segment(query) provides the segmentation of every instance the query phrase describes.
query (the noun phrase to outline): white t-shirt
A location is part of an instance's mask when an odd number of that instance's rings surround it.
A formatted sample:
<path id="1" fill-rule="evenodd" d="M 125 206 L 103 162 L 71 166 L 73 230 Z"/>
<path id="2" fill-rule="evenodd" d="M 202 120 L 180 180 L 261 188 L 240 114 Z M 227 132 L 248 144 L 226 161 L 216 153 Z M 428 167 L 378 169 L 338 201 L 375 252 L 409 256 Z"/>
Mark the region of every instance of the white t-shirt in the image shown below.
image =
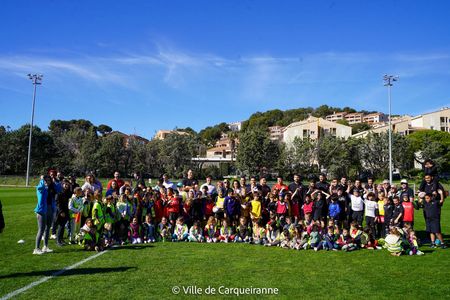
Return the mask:
<path id="1" fill-rule="evenodd" d="M 216 193 L 216 189 L 215 185 L 205 183 L 205 184 L 202 185 L 200 190 L 202 190 L 204 186 L 208 187 L 208 194 L 210 195 Z"/>
<path id="2" fill-rule="evenodd" d="M 377 208 L 378 210 L 378 203 L 376 201 L 364 200 L 365 206 L 365 215 L 369 217 L 375 217 L 375 212 Z"/>
<path id="3" fill-rule="evenodd" d="M 351 202 L 351 207 L 353 211 L 363 211 L 364 209 L 364 205 L 363 198 L 361 196 L 357 197 L 351 194 L 350 196 Z"/>

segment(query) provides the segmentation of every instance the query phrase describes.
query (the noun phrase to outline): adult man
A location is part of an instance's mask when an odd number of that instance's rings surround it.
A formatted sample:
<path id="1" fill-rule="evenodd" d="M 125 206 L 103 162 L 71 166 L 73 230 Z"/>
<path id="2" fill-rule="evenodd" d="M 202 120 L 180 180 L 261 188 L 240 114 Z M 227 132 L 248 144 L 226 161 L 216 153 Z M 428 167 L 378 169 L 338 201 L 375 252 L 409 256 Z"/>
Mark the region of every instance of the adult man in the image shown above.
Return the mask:
<path id="1" fill-rule="evenodd" d="M 262 197 L 264 200 L 267 196 L 271 191 L 271 190 L 270 186 L 267 185 L 267 181 L 265 177 L 262 177 L 260 180 L 260 188 Z"/>
<path id="2" fill-rule="evenodd" d="M 135 185 L 134 189 L 137 190 L 139 189 L 139 186 L 144 187 L 146 187 L 144 179 L 142 176 L 141 172 L 136 172 L 133 174 L 135 181 Z"/>
<path id="3" fill-rule="evenodd" d="M 338 183 L 338 188 L 340 187 L 345 192 L 347 190 L 348 186 L 347 181 L 347 177 L 343 176 L 344 177 L 341 177 L 339 185 Z"/>
<path id="4" fill-rule="evenodd" d="M 318 189 L 326 193 L 329 193 L 329 189 L 330 185 L 326 180 L 326 175 L 322 173 L 322 174 L 319 175 L 319 180 L 320 181 L 316 182 L 316 189 Z"/>
<path id="5" fill-rule="evenodd" d="M 305 189 L 301 182 L 301 179 L 299 175 L 297 174 L 295 174 L 293 178 L 294 180 L 288 187 L 289 191 L 293 194 L 292 195 L 291 199 L 294 200 L 294 199 L 298 201 L 300 205 L 300 207 L 303 203 L 303 198 L 305 191 Z"/>
<path id="6" fill-rule="evenodd" d="M 205 185 L 208 189 L 208 194 L 211 195 L 216 194 L 217 192 L 216 188 L 212 183 L 212 178 L 211 176 L 207 176 L 206 179 L 206 183 L 205 183 L 202 185 L 200 190 L 202 190 Z"/>
<path id="7" fill-rule="evenodd" d="M 284 184 L 282 176 L 278 176 L 277 178 L 277 182 L 272 188 L 272 190 L 276 190 L 280 191 L 284 189 L 288 189 L 287 185 Z"/>
<path id="8" fill-rule="evenodd" d="M 114 178 L 110 180 L 109 181 L 107 185 L 107 190 L 109 190 L 113 181 L 116 181 L 117 185 L 117 188 L 120 189 L 124 184 L 124 179 L 123 181 L 120 177 L 120 173 L 117 171 L 115 171 L 114 174 Z"/>
<path id="9" fill-rule="evenodd" d="M 58 195 L 56 203 L 56 220 L 53 226 L 52 231 L 52 235 L 57 232 L 56 238 L 57 242 L 55 243 L 59 246 L 63 246 L 65 244 L 63 240 L 64 230 L 66 224 L 69 219 L 69 200 L 73 194 L 71 188 L 70 182 L 66 180 L 62 180 L 62 192 Z"/>
<path id="10" fill-rule="evenodd" d="M 242 189 L 245 189 L 246 193 L 249 193 L 250 191 L 250 185 L 246 184 L 246 178 L 244 175 L 240 177 L 240 184 Z"/>
<path id="11" fill-rule="evenodd" d="M 163 174 L 162 177 L 163 181 L 162 184 L 166 189 L 171 188 L 174 190 L 176 190 L 176 185 L 170 181 L 167 174 Z"/>
<path id="12" fill-rule="evenodd" d="M 194 186 L 198 184 L 198 180 L 194 178 L 194 175 L 192 170 L 190 168 L 187 173 L 187 178 L 184 178 L 182 182 L 185 190 L 189 190 L 194 188 Z"/>
<path id="13" fill-rule="evenodd" d="M 406 179 L 402 179 L 401 182 L 401 187 L 398 192 L 398 194 L 401 200 L 403 199 L 403 195 L 406 194 L 407 194 L 409 199 L 411 203 L 414 202 L 414 193 L 412 189 L 408 186 L 408 182 Z"/>

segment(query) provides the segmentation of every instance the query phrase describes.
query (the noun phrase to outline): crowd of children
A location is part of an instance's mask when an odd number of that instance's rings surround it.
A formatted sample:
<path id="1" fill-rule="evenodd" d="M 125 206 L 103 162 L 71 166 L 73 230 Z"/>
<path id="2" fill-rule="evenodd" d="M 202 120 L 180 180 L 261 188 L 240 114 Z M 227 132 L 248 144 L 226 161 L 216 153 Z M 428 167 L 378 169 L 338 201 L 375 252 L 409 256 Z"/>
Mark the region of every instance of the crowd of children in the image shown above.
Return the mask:
<path id="1" fill-rule="evenodd" d="M 116 176 L 109 183 L 104 197 L 101 185 L 91 174 L 82 188 L 64 179 L 62 183 L 72 186 L 73 193 L 67 203 L 69 220 L 68 227 L 69 243 L 82 245 L 85 249 L 99 251 L 115 245 L 167 242 L 245 243 L 299 250 L 352 251 L 359 249 L 386 249 L 394 255 L 423 255 L 419 248 L 420 243 L 414 231 L 414 210 L 423 209 L 426 222 L 426 230 L 430 233 L 431 247 L 445 247 L 440 228 L 440 209 L 445 197 L 445 191 L 436 179 L 436 174 L 427 173 L 419 190 L 418 201 L 406 180 L 402 180 L 400 189 L 386 181 L 376 186 L 371 178 L 364 186 L 358 179 L 353 183 L 344 178 L 334 179 L 328 183 L 324 174 L 320 174 L 318 182 L 311 180 L 307 186 L 303 185 L 298 174 L 290 185 L 285 185 L 280 176 L 275 185 L 269 188 L 264 177 L 258 181 L 252 176 L 248 185 L 245 176 L 231 183 L 228 179 L 212 184 L 210 177 L 202 186 L 193 178 L 191 172 L 187 178 L 176 185 L 163 176 L 155 187 L 148 187 L 140 177 L 134 187 Z M 58 245 L 65 245 L 64 241 L 58 237 Z M 64 227 L 65 223 L 61 222 L 52 225 Z"/>

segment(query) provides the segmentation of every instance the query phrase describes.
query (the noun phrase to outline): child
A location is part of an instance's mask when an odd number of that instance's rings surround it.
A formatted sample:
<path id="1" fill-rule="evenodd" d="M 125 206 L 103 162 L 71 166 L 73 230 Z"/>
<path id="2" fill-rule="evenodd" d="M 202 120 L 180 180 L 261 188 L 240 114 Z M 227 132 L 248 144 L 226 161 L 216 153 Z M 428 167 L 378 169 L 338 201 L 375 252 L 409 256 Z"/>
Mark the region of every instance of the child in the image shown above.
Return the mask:
<path id="1" fill-rule="evenodd" d="M 224 205 L 224 217 L 228 219 L 232 222 L 236 220 L 239 218 L 241 205 L 235 196 L 233 191 L 231 188 L 228 192 L 228 196 L 226 198 L 225 196 Z"/>
<path id="2" fill-rule="evenodd" d="M 309 242 L 312 249 L 313 247 L 314 251 L 316 251 L 320 250 L 322 247 L 322 242 L 321 244 L 322 239 L 321 235 L 319 231 L 319 226 L 316 224 L 315 223 L 312 227 L 312 229 L 310 235 L 310 240 Z"/>
<path id="3" fill-rule="evenodd" d="M 223 194 L 223 189 L 219 188 L 218 191 L 218 193 L 215 205 L 213 209 L 216 219 L 220 220 L 223 219 L 224 215 L 224 206 L 225 198 Z"/>
<path id="4" fill-rule="evenodd" d="M 383 207 L 384 213 L 384 232 L 385 236 L 389 234 L 389 230 L 392 220 L 393 213 L 394 209 L 394 206 L 389 198 L 390 197 L 385 196 L 384 199 L 384 203 Z"/>
<path id="5" fill-rule="evenodd" d="M 173 190 L 172 188 L 168 188 L 167 194 L 168 200 L 166 204 L 167 211 L 171 225 L 174 226 L 176 221 L 179 216 L 180 210 L 180 198 L 173 194 Z"/>
<path id="6" fill-rule="evenodd" d="M 174 232 L 172 236 L 172 240 L 173 242 L 182 241 L 187 241 L 189 236 L 189 232 L 188 228 L 186 224 L 184 224 L 184 218 L 181 216 L 177 218 L 176 223 L 174 228 Z"/>
<path id="7" fill-rule="evenodd" d="M 247 225 L 247 220 L 245 217 L 241 217 L 240 219 L 240 223 L 236 230 L 236 236 L 234 241 L 237 242 L 243 242 L 247 243 L 251 242 L 251 230 Z"/>
<path id="8" fill-rule="evenodd" d="M 280 236 L 280 242 L 279 246 L 282 248 L 289 249 L 291 244 L 291 234 L 288 229 L 284 229 Z"/>
<path id="9" fill-rule="evenodd" d="M 360 241 L 362 232 L 359 225 L 356 221 L 352 221 L 350 227 L 350 235 L 353 240 L 353 241 L 356 245 L 360 245 Z"/>
<path id="10" fill-rule="evenodd" d="M 195 221 L 192 227 L 190 228 L 188 238 L 189 242 L 200 242 L 200 243 L 204 241 L 203 234 L 202 236 L 202 231 L 200 227 L 200 223 L 199 221 Z"/>
<path id="11" fill-rule="evenodd" d="M 234 240 L 235 236 L 236 235 L 233 235 L 232 227 L 230 226 L 228 226 L 228 222 L 227 219 L 224 219 L 220 228 L 219 238 L 220 242 L 224 242 L 227 243 Z"/>
<path id="12" fill-rule="evenodd" d="M 130 205 L 128 199 L 127 192 L 119 197 L 119 200 L 116 205 L 117 212 L 118 216 L 117 227 L 117 235 L 120 243 L 121 242 L 123 246 L 126 242 L 127 238 L 126 239 L 127 232 L 126 232 L 129 225 L 130 213 Z M 127 191 L 128 189 L 124 190 Z"/>
<path id="13" fill-rule="evenodd" d="M 314 203 L 313 220 L 316 221 L 320 221 L 322 227 L 326 226 L 325 225 L 325 220 L 327 216 L 326 211 L 326 201 L 325 196 L 329 196 L 330 195 L 320 190 L 316 190 L 310 195 L 314 198 Z"/>
<path id="14" fill-rule="evenodd" d="M 302 205 L 303 213 L 305 217 L 305 225 L 309 225 L 309 224 L 311 221 L 311 219 L 313 211 L 313 207 L 314 203 L 312 202 L 311 197 L 310 195 L 306 195 L 305 198 L 305 203 Z"/>
<path id="15" fill-rule="evenodd" d="M 272 222 L 270 225 L 266 235 L 266 241 L 265 246 L 277 246 L 280 242 L 280 233 L 277 226 L 276 222 Z"/>
<path id="16" fill-rule="evenodd" d="M 304 246 L 308 244 L 308 238 L 309 238 L 307 234 L 304 230 L 304 229 L 303 225 L 300 224 L 296 226 L 295 229 L 292 241 L 291 242 L 291 249 L 299 250 L 303 249 Z"/>
<path id="17" fill-rule="evenodd" d="M 322 248 L 328 251 L 331 250 L 337 251 L 338 246 L 336 243 L 336 237 L 334 233 L 334 226 L 329 226 L 327 229 L 327 233 L 325 234 L 324 239 L 322 242 Z"/>
<path id="18" fill-rule="evenodd" d="M 408 240 L 410 247 L 409 255 L 424 255 L 424 253 L 418 249 L 419 245 L 418 246 L 418 241 L 414 230 L 409 231 Z"/>
<path id="19" fill-rule="evenodd" d="M 365 206 L 365 216 L 366 226 L 370 227 L 371 232 L 375 232 L 375 221 L 376 215 L 378 208 L 378 203 L 376 202 L 375 195 L 373 192 L 369 192 L 366 196 L 364 200 L 363 199 Z"/>
<path id="20" fill-rule="evenodd" d="M 210 217 L 214 215 L 213 210 L 215 204 L 213 200 L 211 195 L 207 193 L 205 194 L 204 192 L 205 198 L 206 196 L 204 203 L 204 218 L 205 220 L 209 220 Z M 204 188 L 207 188 L 205 185 Z"/>
<path id="21" fill-rule="evenodd" d="M 171 237 L 171 230 L 172 226 L 171 225 L 168 221 L 166 217 L 163 217 L 158 225 L 157 230 L 158 235 L 158 239 L 163 242 L 168 241 L 170 241 Z"/>
<path id="22" fill-rule="evenodd" d="M 92 251 L 94 250 L 98 252 L 102 250 L 99 244 L 99 235 L 95 227 L 91 218 L 87 218 L 85 224 L 80 230 L 80 242 L 82 246 L 83 246 L 85 250 Z"/>
<path id="23" fill-rule="evenodd" d="M 253 195 L 253 200 L 250 201 L 250 215 L 252 223 L 255 224 L 261 219 L 261 203 L 260 196 L 259 192 L 254 192 Z"/>
<path id="24" fill-rule="evenodd" d="M 133 217 L 132 221 L 129 227 L 129 231 L 128 233 L 129 239 L 132 244 L 141 244 L 142 242 L 142 231 L 141 227 L 138 222 L 138 217 Z"/>
<path id="25" fill-rule="evenodd" d="M 288 204 L 289 203 L 285 202 L 285 193 L 281 192 L 280 192 L 279 196 L 279 200 L 277 201 L 276 208 L 276 213 L 279 220 L 282 217 L 286 217 L 288 214 Z"/>
<path id="26" fill-rule="evenodd" d="M 331 197 L 331 201 L 328 208 L 328 215 L 330 219 L 336 221 L 334 222 L 339 222 L 340 215 L 341 213 L 340 206 L 338 202 L 338 198 L 337 194 L 333 194 Z"/>
<path id="27" fill-rule="evenodd" d="M 290 203 L 290 216 L 294 218 L 294 223 L 297 224 L 298 224 L 298 220 L 300 219 L 300 212 L 299 201 L 298 203 L 299 198 L 297 197 L 292 198 L 291 194 L 289 193 L 287 193 L 286 198 L 286 202 Z M 297 191 L 297 190 L 293 193 L 295 194 Z"/>
<path id="28" fill-rule="evenodd" d="M 386 236 L 385 241 L 384 248 L 385 248 L 394 256 L 399 256 L 402 254 L 403 250 L 401 234 L 400 233 L 396 227 L 393 227 L 390 231 L 388 235 Z"/>
<path id="29" fill-rule="evenodd" d="M 92 209 L 92 219 L 94 224 L 97 228 L 97 231 L 100 233 L 103 228 L 105 223 L 106 223 L 105 219 L 103 202 L 96 198 L 94 201 Z M 107 201 L 105 198 L 104 200 L 105 204 Z M 111 197 L 112 199 L 112 196 L 108 196 Z"/>
<path id="30" fill-rule="evenodd" d="M 338 246 L 340 247 L 342 251 L 346 251 L 347 252 L 355 250 L 357 246 L 353 242 L 353 240 L 350 235 L 348 229 L 344 228 L 340 236 L 337 241 Z"/>
<path id="31" fill-rule="evenodd" d="M 385 215 L 384 208 L 384 199 L 385 197 L 384 192 L 380 192 L 379 191 L 377 205 L 378 203 L 378 213 L 376 217 L 376 236 L 377 238 L 381 238 L 385 236 L 384 225 L 384 213 Z"/>
<path id="32" fill-rule="evenodd" d="M 216 218 L 215 220 L 214 216 L 210 216 L 204 229 L 204 235 L 208 243 L 214 243 L 218 241 L 218 236 L 219 236 L 216 223 Z"/>
<path id="33" fill-rule="evenodd" d="M 410 223 L 412 228 L 413 228 L 414 224 L 414 205 L 410 200 L 410 198 L 407 193 L 404 193 L 402 197 L 402 204 L 404 212 L 403 221 L 403 222 L 407 222 Z"/>
<path id="34" fill-rule="evenodd" d="M 76 244 L 75 239 L 75 235 L 80 231 L 81 221 L 81 215 L 83 211 L 83 202 L 82 191 L 80 187 L 76 187 L 74 190 L 74 194 L 73 195 L 69 201 L 70 223 L 70 228 L 71 228 L 70 232 L 69 243 L 72 244 Z"/>
<path id="35" fill-rule="evenodd" d="M 112 223 L 108 223 L 108 222 L 104 224 L 103 236 L 104 242 L 104 246 L 107 248 L 113 245 L 114 244 L 113 235 L 113 227 Z"/>
<path id="36" fill-rule="evenodd" d="M 404 209 L 402 205 L 398 196 L 394 196 L 393 198 L 393 202 L 394 206 L 392 217 L 392 224 L 401 228 L 403 225 Z"/>
<path id="37" fill-rule="evenodd" d="M 378 249 L 378 243 L 376 239 L 375 239 L 371 230 L 371 228 L 367 227 L 365 227 L 361 235 L 360 240 L 361 248 L 370 249 L 368 250 Z"/>
<path id="38" fill-rule="evenodd" d="M 431 241 L 431 248 L 436 248 L 436 235 L 441 243 L 441 248 L 446 249 L 441 231 L 440 221 L 441 209 L 441 205 L 443 204 L 443 200 L 436 200 L 436 197 L 429 193 L 425 195 L 425 202 L 420 198 L 419 203 L 424 211 L 426 227 L 426 231 L 429 232 Z"/>
<path id="39" fill-rule="evenodd" d="M 253 231 L 253 243 L 257 245 L 264 245 L 266 242 L 267 241 L 266 236 L 266 231 L 264 227 L 263 225 L 262 227 L 262 222 L 260 219 L 258 222 L 254 222 Z"/>
<path id="40" fill-rule="evenodd" d="M 356 221 L 360 226 L 362 225 L 364 210 L 364 204 L 363 199 L 360 195 L 360 191 L 356 188 L 353 189 L 353 194 L 350 194 L 351 205 L 352 215 L 352 219 Z"/>
<path id="41" fill-rule="evenodd" d="M 144 233 L 144 243 L 154 243 L 156 240 L 155 232 L 155 228 L 151 214 L 147 214 L 145 218 L 145 222 L 143 223 Z"/>

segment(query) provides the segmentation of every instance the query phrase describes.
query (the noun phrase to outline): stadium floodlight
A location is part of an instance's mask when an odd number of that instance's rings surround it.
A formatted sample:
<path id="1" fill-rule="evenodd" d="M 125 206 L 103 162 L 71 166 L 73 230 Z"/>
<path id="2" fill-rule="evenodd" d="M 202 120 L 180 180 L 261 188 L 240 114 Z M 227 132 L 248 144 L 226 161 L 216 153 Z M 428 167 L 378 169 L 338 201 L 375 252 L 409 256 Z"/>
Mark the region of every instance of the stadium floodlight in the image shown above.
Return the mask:
<path id="1" fill-rule="evenodd" d="M 388 110 L 389 118 L 388 116 L 389 127 L 388 131 L 389 137 L 389 181 L 391 185 L 393 180 L 392 177 L 393 173 L 392 154 L 392 125 L 391 118 L 392 120 L 391 113 L 391 87 L 393 86 L 393 82 L 395 82 L 399 80 L 399 76 L 389 75 L 385 74 L 383 77 L 384 84 L 388 89 Z"/>
<path id="2" fill-rule="evenodd" d="M 36 94 L 36 86 L 41 84 L 42 82 L 43 75 L 41 74 L 28 74 L 28 78 L 31 80 L 34 87 L 32 103 L 31 124 L 30 122 L 29 138 L 28 153 L 27 162 L 26 183 L 27 188 L 29 185 L 30 166 L 31 162 L 31 156 L 32 136 L 32 132 L 34 121 L 35 102 Z"/>

